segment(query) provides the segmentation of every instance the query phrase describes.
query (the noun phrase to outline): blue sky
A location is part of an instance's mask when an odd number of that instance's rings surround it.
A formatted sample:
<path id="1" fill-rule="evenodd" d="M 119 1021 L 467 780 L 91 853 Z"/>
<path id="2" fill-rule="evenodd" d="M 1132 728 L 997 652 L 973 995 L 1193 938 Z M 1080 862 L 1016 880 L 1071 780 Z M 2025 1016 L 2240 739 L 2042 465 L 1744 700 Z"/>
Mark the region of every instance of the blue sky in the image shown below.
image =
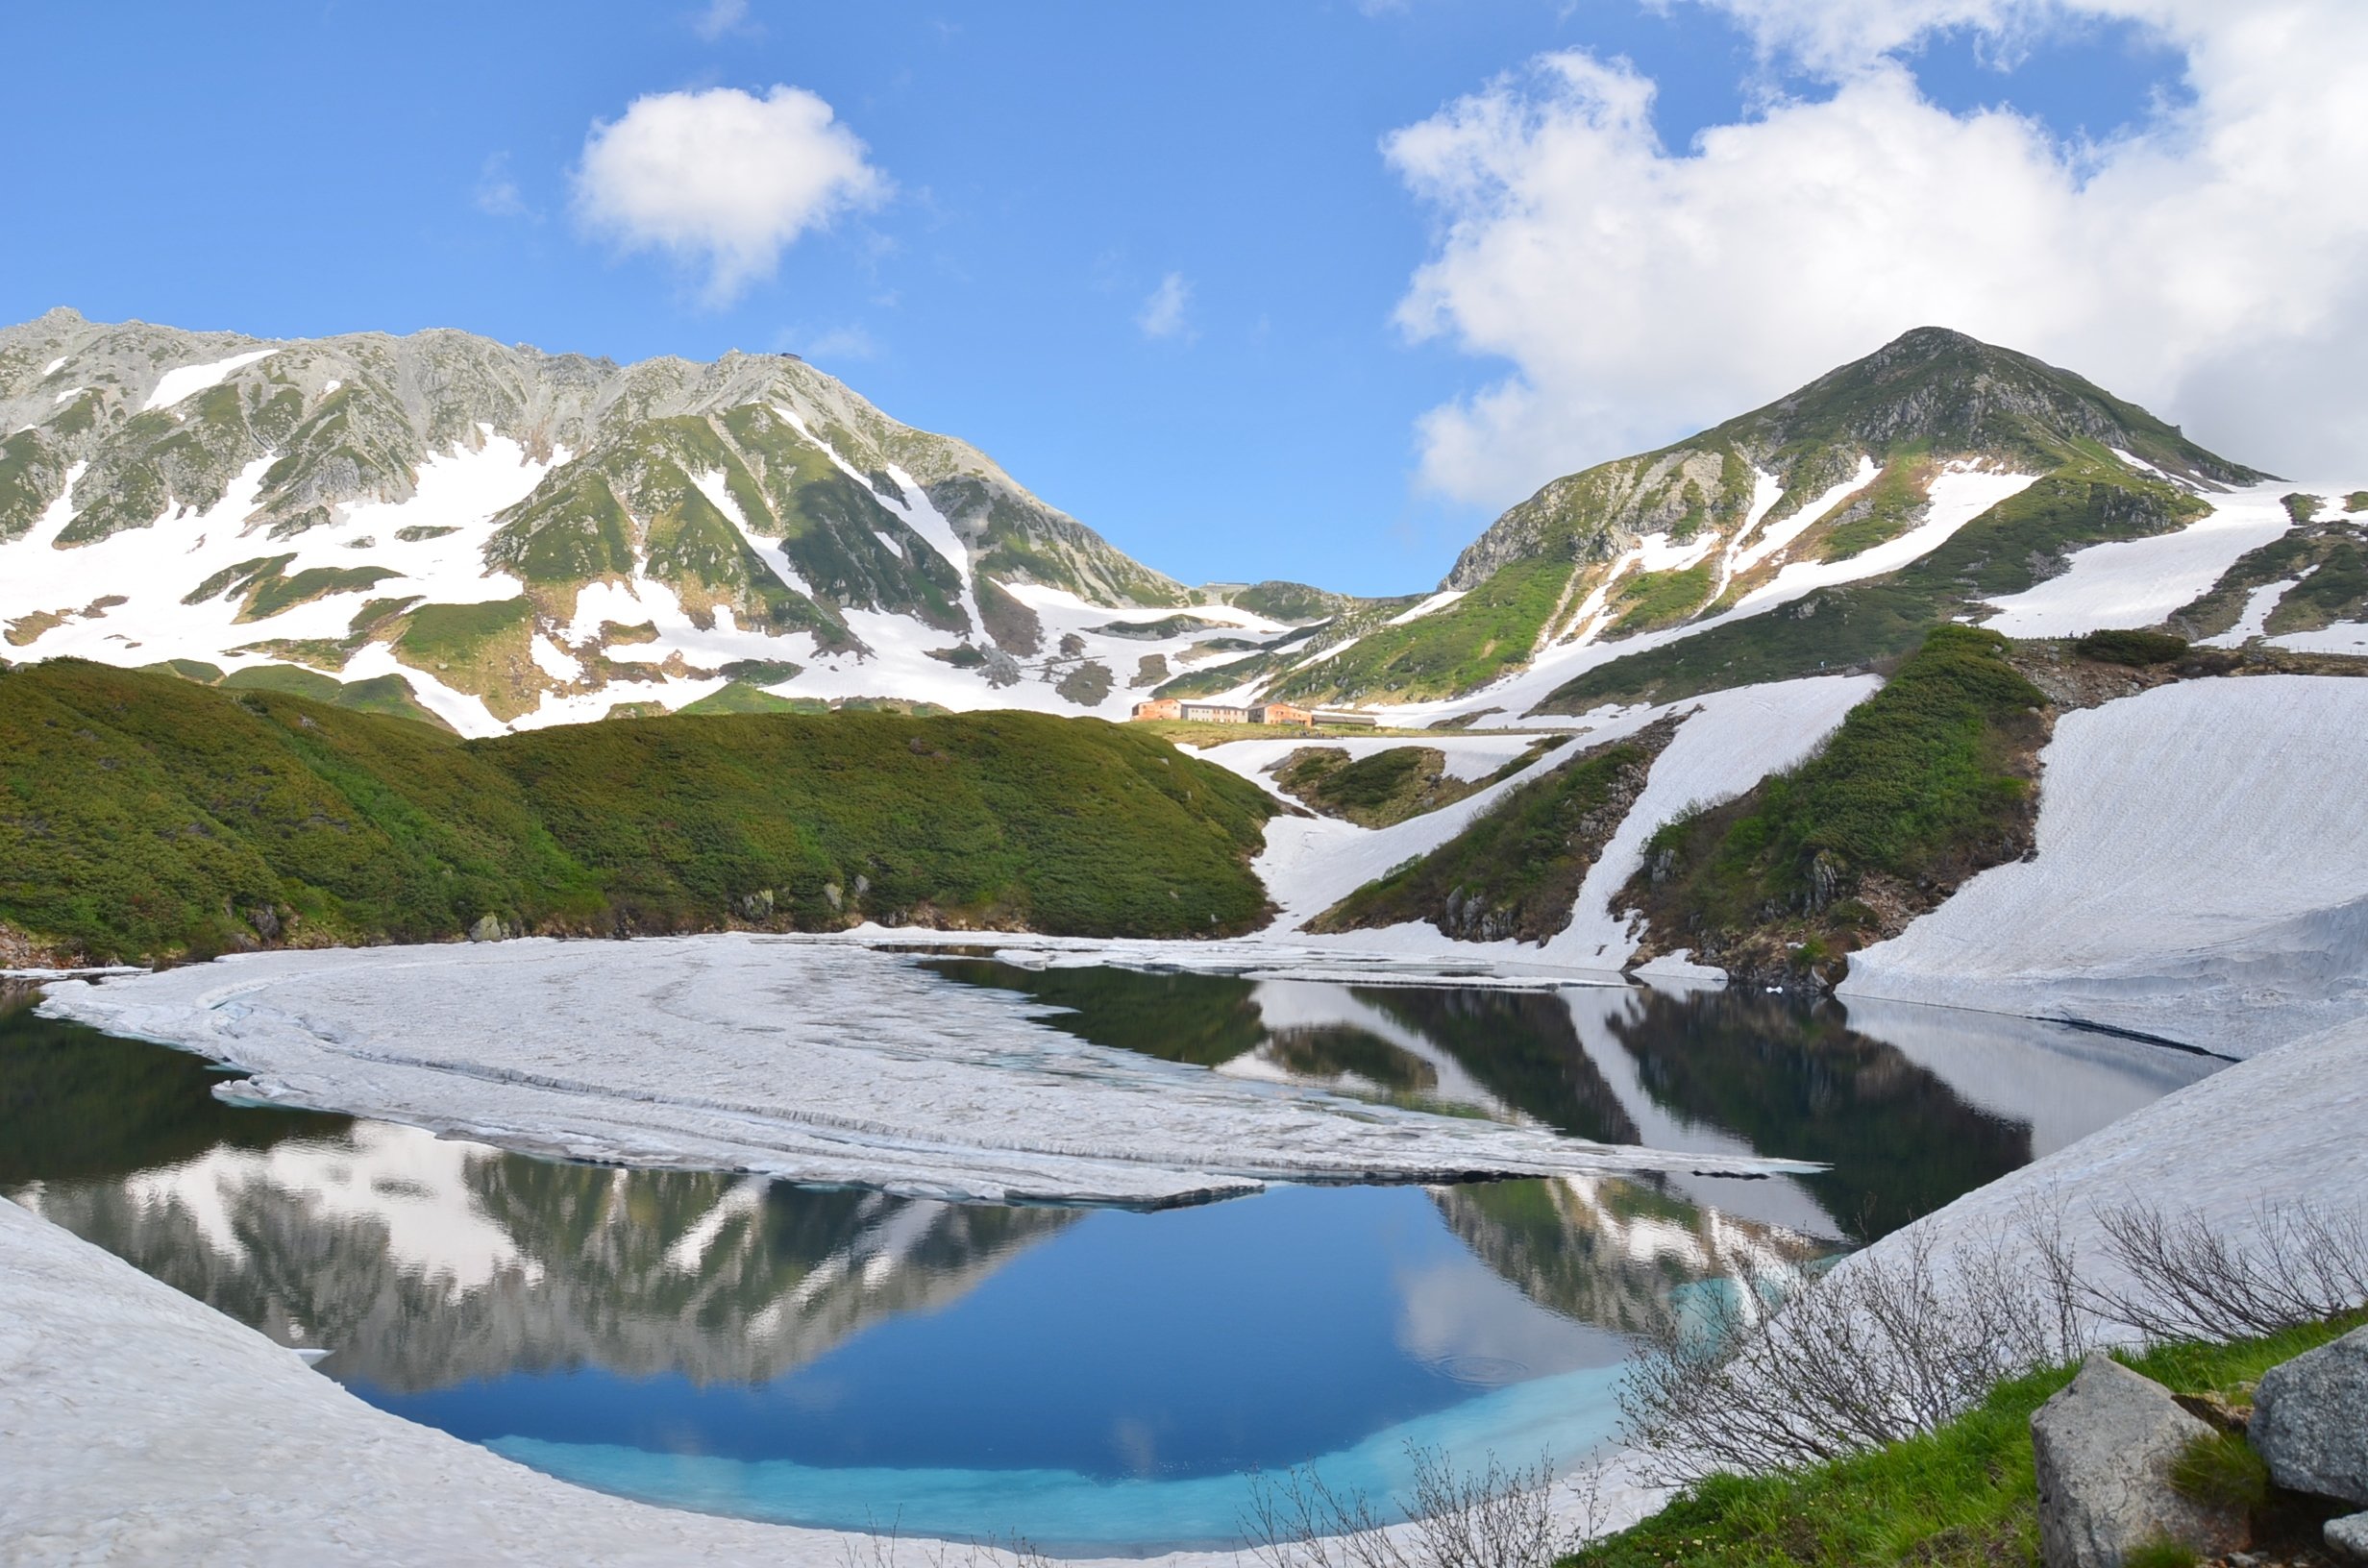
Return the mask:
<path id="1" fill-rule="evenodd" d="M 1857 92 L 1872 69 L 1902 74 L 1943 135 L 2008 104 L 2084 180 L 2076 147 L 2187 111 L 2183 51 L 2142 21 L 2072 18 L 2031 35 L 1922 27 L 1846 64 L 1776 34 L 1746 6 L 1468 0 L 828 6 L 764 0 L 712 12 L 698 5 L 181 7 L 10 8 L 0 48 L 17 65 L 0 112 L 13 159 L 0 315 L 18 320 L 49 307 L 279 336 L 443 326 L 616 358 L 774 349 L 802 351 L 901 420 L 973 439 L 1031 487 L 1142 558 L 1189 580 L 1287 576 L 1371 594 L 1426 588 L 1500 504 L 1566 470 L 1716 420 L 1876 344 L 1930 297 L 1939 317 L 1957 293 L 1924 282 L 1885 317 L 1839 306 L 1815 333 L 1729 355 L 1720 341 L 1670 350 L 1675 363 L 1733 366 L 1644 391 L 1637 365 L 1550 354 L 1621 315 L 1686 320 L 1690 306 L 1583 260 L 1498 330 L 1474 326 L 1497 289 L 1481 271 L 1446 287 L 1431 336 L 1415 338 L 1394 314 L 1457 221 L 1476 257 L 1505 204 L 1486 191 L 1426 195 L 1384 143 L 1472 93 L 1542 125 L 1587 110 L 1521 85 L 1538 56 L 1579 50 L 1654 84 L 1646 172 L 1681 172 L 1698 133 Z M 591 131 L 649 94 L 779 86 L 816 93 L 861 143 L 885 197 L 802 233 L 727 301 L 699 262 L 620 248 L 585 224 L 570 184 Z M 1484 400 L 1508 385 L 1534 404 L 1598 408 L 1590 418 L 1496 418 Z M 1720 254 L 1781 274 L 1783 235 L 1717 233 Z M 1542 213 L 1596 210 L 1580 190 L 1520 199 Z M 1605 201 L 1662 202 L 1646 179 Z"/>

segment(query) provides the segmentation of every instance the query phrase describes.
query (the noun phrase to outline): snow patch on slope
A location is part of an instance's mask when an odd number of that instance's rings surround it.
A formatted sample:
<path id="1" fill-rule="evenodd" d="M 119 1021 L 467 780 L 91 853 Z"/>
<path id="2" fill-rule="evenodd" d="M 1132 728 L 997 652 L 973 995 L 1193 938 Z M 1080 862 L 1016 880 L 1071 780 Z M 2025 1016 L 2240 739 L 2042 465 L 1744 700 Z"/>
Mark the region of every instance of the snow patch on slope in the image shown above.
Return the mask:
<path id="1" fill-rule="evenodd" d="M 2155 625 L 2209 590 L 2239 556 L 2281 536 L 2293 525 L 2276 496 L 2288 487 L 2277 483 L 2207 498 L 2212 512 L 2183 528 L 2155 537 L 2095 545 L 2072 554 L 2067 571 L 2022 593 L 1992 600 L 1996 613 L 1981 623 L 1988 628 L 2017 638 L 2070 636 L 2105 627 L 2135 627 Z"/>
<path id="2" fill-rule="evenodd" d="M 1792 767 L 1821 745 L 1852 707 L 1873 695 L 1882 683 L 1872 675 L 1807 678 L 1720 692 L 1670 706 L 1678 711 L 1698 707 L 1652 765 L 1646 786 L 1584 880 L 1569 926 L 1545 943 L 1544 958 L 1580 969 L 1619 970 L 1634 954 L 1638 942 L 1630 919 L 1615 917 L 1612 906 L 1619 892 L 1642 866 L 1646 842 L 1659 827 L 1693 806 L 1729 799 L 1750 789 L 1769 773 Z"/>
<path id="3" fill-rule="evenodd" d="M 2036 476 L 1995 472 L 1952 464 L 1932 481 L 1924 521 L 1908 532 L 1843 560 L 1791 563 L 1781 570 L 1775 580 L 1746 596 L 1737 606 L 1740 614 L 1798 598 L 1813 589 L 1861 579 L 1898 569 L 1931 552 L 1981 514 L 2035 483 Z"/>
<path id="4" fill-rule="evenodd" d="M 2242 1057 L 2309 1030 L 2368 1014 L 2368 847 L 2352 781 L 2368 775 L 2368 680 L 2297 675 L 2184 681 L 2062 717 L 2046 750 L 2035 858 L 1985 870 L 1898 938 L 1856 953 L 1840 993 L 2092 1021 Z"/>
<path id="5" fill-rule="evenodd" d="M 1766 531 L 1758 541 L 1741 550 L 1735 558 L 1735 571 L 1747 572 L 1786 549 L 1804 532 L 1851 495 L 1870 484 L 1880 471 L 1870 457 L 1862 453 L 1856 472 L 1849 478 L 1805 503 L 1801 508 Z M 1739 540 L 1748 538 L 1757 522 L 1755 518 L 1737 536 Z M 1764 492 L 1755 491 L 1755 507 Z"/>
<path id="6" fill-rule="evenodd" d="M 172 369 L 162 376 L 142 408 L 143 412 L 168 407 L 219 384 L 237 370 L 279 352 L 275 347 L 234 355 L 224 359 Z"/>
<path id="7" fill-rule="evenodd" d="M 2284 579 L 2250 590 L 2237 622 L 2227 631 L 2216 636 L 2199 640 L 2202 646 L 2239 648 L 2254 638 L 2263 635 L 2267 619 L 2286 592 L 2297 585 L 2297 579 Z"/>
<path id="8" fill-rule="evenodd" d="M 1968 522 L 2034 482 L 2033 477 L 1954 467 L 1935 481 L 1925 523 L 1898 538 L 1842 561 L 1793 564 L 1724 614 L 1605 644 L 1588 639 L 1592 628 L 1582 625 L 1582 635 L 1547 648 L 1525 669 L 1459 698 L 1398 706 L 1389 710 L 1394 723 L 1412 726 L 1481 709 L 1497 709 L 1477 719 L 1474 729 L 1508 728 L 1535 723 L 1528 714 L 1561 686 L 1602 665 L 1707 632 L 1796 600 L 1815 590 L 1896 570 L 1938 547 Z M 1818 502 L 1804 510 L 1813 521 Z"/>
<path id="9" fill-rule="evenodd" d="M 1384 623 L 1392 626 L 1404 625 L 1448 607 L 1466 596 L 1467 590 L 1442 590 Z"/>

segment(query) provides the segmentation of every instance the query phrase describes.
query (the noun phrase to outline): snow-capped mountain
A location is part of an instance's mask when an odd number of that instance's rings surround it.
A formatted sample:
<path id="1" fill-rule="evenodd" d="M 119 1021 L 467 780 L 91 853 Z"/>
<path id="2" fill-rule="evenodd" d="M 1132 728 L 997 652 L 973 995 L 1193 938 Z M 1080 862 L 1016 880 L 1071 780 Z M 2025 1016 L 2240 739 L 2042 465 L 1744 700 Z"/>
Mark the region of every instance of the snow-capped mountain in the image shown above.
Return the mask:
<path id="1" fill-rule="evenodd" d="M 1188 590 L 1032 496 L 974 447 L 897 423 L 833 379 L 783 355 L 616 364 L 445 331 L 281 341 L 89 321 L 62 308 L 0 336 L 0 658 L 82 656 L 436 719 L 467 735 L 664 709 L 739 710 L 867 699 L 1121 718 L 1143 696 L 1223 696 L 1394 706 L 1401 723 L 1510 724 L 1896 659 L 1942 621 L 1986 622 L 2017 635 L 2066 593 L 2116 606 L 2093 624 L 2156 625 L 2217 639 L 2306 634 L 2329 651 L 2367 646 L 2355 493 L 2272 482 L 2071 373 L 1942 329 L 1924 329 L 1689 441 L 1555 479 L 1485 530 L 1433 595 L 1364 600 L 1291 582 Z M 2154 544 L 2131 562 L 2196 558 L 2176 598 L 2092 581 L 2093 546 Z"/>
<path id="2" fill-rule="evenodd" d="M 1278 614 L 1199 599 L 1030 494 L 974 447 L 901 425 L 795 356 L 729 355 L 710 365 L 668 358 L 623 366 L 442 331 L 287 341 L 91 322 L 62 308 L 0 333 L 0 620 L 13 659 L 63 654 L 303 682 L 302 671 L 399 693 L 466 733 L 603 716 L 619 704 L 767 706 L 775 699 L 873 698 L 1121 716 L 1139 689 L 1287 629 L 1303 594 L 1277 596 Z"/>
<path id="3" fill-rule="evenodd" d="M 1900 653 L 1914 640 L 1905 631 L 1952 618 L 1987 596 L 2023 590 L 2060 568 L 2064 552 L 2089 543 L 2161 534 L 2206 514 L 2209 497 L 2269 478 L 2206 451 L 2161 421 L 2068 372 L 1946 330 L 1919 329 L 1771 404 L 1662 450 L 1615 460 L 1554 480 L 1503 515 L 1466 551 L 1432 598 L 1339 637 L 1316 636 L 1290 660 L 1243 661 L 1192 677 L 1211 687 L 1237 675 L 1246 688 L 1292 699 L 1421 703 L 1462 698 L 1536 667 L 1615 658 L 1795 601 L 1821 589 L 1889 578 L 1932 555 L 1979 521 L 1986 574 L 1962 594 L 1920 584 L 1898 637 L 1879 649 L 1828 638 L 1829 620 L 1803 648 L 1746 678 L 1792 674 Z"/>

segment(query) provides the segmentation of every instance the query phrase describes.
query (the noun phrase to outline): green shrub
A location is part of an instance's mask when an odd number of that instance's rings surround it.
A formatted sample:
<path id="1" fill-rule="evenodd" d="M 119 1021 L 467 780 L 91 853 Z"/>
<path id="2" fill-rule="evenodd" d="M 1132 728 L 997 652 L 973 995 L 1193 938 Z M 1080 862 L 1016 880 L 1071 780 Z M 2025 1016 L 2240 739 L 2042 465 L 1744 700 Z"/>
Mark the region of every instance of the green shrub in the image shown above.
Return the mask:
<path id="1" fill-rule="evenodd" d="M 2029 1429 L 2032 1412 L 2071 1380 L 2076 1368 L 2060 1366 L 1999 1384 L 1980 1406 L 1932 1433 L 1824 1465 L 1755 1477 L 1718 1476 L 1686 1490 L 1660 1513 L 1572 1556 L 1571 1568 L 1862 1568 L 1871 1564 L 1917 1564 L 1924 1568 L 1977 1568 L 2039 1562 L 2035 1472 Z M 2228 1393 L 2273 1366 L 2340 1336 L 2361 1321 L 2354 1316 L 2223 1345 L 2195 1342 L 2163 1346 L 2128 1359 L 2134 1369 L 2179 1393 Z M 2194 1562 L 2192 1553 L 2162 1561 Z"/>
<path id="2" fill-rule="evenodd" d="M 2131 667 L 2145 667 L 2167 663 L 2187 653 L 2190 646 L 2185 639 L 2171 634 L 2134 629 L 2105 629 L 2090 632 L 2075 641 L 2074 650 L 2086 659 Z"/>
<path id="3" fill-rule="evenodd" d="M 2125 1568 L 2198 1568 L 2201 1559 L 2197 1552 L 2188 1545 L 2163 1537 L 2158 1537 L 2142 1543 L 2132 1550 L 2124 1559 Z"/>

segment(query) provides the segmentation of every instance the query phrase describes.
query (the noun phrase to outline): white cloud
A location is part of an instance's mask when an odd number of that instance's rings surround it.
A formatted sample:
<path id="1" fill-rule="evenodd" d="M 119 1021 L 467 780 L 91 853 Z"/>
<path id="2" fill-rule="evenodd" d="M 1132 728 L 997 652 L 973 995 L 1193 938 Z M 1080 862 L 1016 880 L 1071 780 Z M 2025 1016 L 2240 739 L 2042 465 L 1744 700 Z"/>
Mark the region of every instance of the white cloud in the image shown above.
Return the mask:
<path id="1" fill-rule="evenodd" d="M 508 152 L 497 152 L 486 159 L 481 166 L 472 201 L 479 210 L 490 216 L 506 218 L 531 215 L 510 172 Z"/>
<path id="2" fill-rule="evenodd" d="M 735 88 L 663 93 L 638 97 L 615 122 L 595 122 L 574 180 L 578 215 L 589 230 L 609 236 L 627 250 L 660 250 L 705 270 L 708 303 L 724 305 L 775 268 L 781 251 L 802 234 L 849 209 L 876 205 L 890 191 L 888 179 L 869 162 L 864 143 L 835 120 L 831 107 L 812 92 L 777 84 L 762 98 Z"/>
<path id="3" fill-rule="evenodd" d="M 710 0 L 709 4 L 691 21 L 693 30 L 701 38 L 713 42 L 729 34 L 744 31 L 758 31 L 749 21 L 749 0 Z"/>
<path id="4" fill-rule="evenodd" d="M 2225 454 L 2299 476 L 2368 464 L 2368 10 L 2352 0 L 2100 0 L 2080 7 L 2031 0 L 1715 0 L 1753 34 L 1764 54 L 1821 74 L 1835 90 L 1820 103 L 1782 99 L 1677 151 L 1661 145 L 1648 118 L 1654 86 L 1626 64 L 1573 51 L 1551 55 L 1386 139 L 1387 159 L 1439 218 L 1438 241 L 1398 309 L 1405 330 L 1511 361 L 1511 375 L 1420 421 L 1424 481 L 1453 497 L 1502 504 L 1555 475 L 1663 441 L 1755 405 L 1921 323 L 1951 326 L 2066 365 L 2176 421 Z M 2109 142 L 2068 146 L 2010 110 L 1952 114 L 1928 101 L 1897 56 L 1943 27 L 1974 28 L 2002 58 L 2056 28 L 2109 13 L 2151 29 L 2184 55 L 2189 102 Z"/>
<path id="5" fill-rule="evenodd" d="M 1146 301 L 1136 319 L 1138 327 L 1146 337 L 1155 340 L 1188 338 L 1192 335 L 1186 313 L 1191 300 L 1192 284 L 1179 272 L 1168 272 Z"/>
<path id="6" fill-rule="evenodd" d="M 876 357 L 879 351 L 877 343 L 862 326 L 850 324 L 826 329 L 809 339 L 802 340 L 802 354 L 807 358 L 820 361 L 868 360 Z"/>

